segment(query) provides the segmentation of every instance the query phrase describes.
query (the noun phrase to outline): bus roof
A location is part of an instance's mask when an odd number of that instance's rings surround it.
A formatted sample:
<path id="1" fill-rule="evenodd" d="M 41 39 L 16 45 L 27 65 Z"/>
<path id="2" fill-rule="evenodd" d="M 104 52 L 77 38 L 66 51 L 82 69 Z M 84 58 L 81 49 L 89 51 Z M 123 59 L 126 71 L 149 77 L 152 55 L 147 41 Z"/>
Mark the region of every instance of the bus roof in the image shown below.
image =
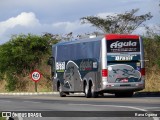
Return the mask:
<path id="1" fill-rule="evenodd" d="M 139 36 L 137 35 L 123 34 L 108 34 L 106 35 L 105 36 L 106 40 L 110 40 L 119 39 L 139 39 Z"/>
<path id="2" fill-rule="evenodd" d="M 95 41 L 99 41 L 105 36 L 100 36 L 102 37 L 90 38 L 84 39 L 72 40 L 74 41 L 61 42 L 57 43 L 56 46 L 66 45 L 70 44 L 81 43 Z M 53 46 L 54 46 L 54 45 L 53 44 Z"/>
<path id="3" fill-rule="evenodd" d="M 58 46 L 71 44 L 80 43 L 88 42 L 95 41 L 99 41 L 104 37 L 107 39 L 105 40 L 109 40 L 124 39 L 137 39 L 138 41 L 139 37 L 138 35 L 123 34 L 105 34 L 107 35 L 97 37 L 95 38 L 91 38 L 81 39 L 69 41 L 65 42 L 67 41 L 63 42 L 60 42 L 52 46 Z"/>

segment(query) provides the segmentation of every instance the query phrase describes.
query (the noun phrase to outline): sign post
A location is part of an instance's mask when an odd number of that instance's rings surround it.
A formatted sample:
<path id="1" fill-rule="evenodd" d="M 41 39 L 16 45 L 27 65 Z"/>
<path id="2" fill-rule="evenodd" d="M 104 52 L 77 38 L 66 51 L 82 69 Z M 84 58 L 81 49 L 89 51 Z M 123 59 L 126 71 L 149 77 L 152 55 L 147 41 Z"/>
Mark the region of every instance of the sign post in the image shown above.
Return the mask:
<path id="1" fill-rule="evenodd" d="M 31 78 L 35 83 L 35 92 L 37 92 L 37 83 L 40 79 L 41 78 L 41 74 L 38 70 L 34 70 L 31 74 Z"/>
<path id="2" fill-rule="evenodd" d="M 37 92 L 37 82 L 35 82 L 35 92 Z"/>

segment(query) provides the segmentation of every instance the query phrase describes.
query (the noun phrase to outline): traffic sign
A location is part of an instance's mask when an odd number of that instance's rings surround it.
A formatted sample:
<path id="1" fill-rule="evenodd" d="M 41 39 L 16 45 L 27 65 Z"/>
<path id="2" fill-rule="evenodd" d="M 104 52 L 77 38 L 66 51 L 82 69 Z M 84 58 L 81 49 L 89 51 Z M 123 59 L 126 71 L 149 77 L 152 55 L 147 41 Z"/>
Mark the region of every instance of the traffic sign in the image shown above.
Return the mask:
<path id="1" fill-rule="evenodd" d="M 41 77 L 41 73 L 37 70 L 34 70 L 31 74 L 31 78 L 34 82 L 38 82 L 39 81 Z"/>

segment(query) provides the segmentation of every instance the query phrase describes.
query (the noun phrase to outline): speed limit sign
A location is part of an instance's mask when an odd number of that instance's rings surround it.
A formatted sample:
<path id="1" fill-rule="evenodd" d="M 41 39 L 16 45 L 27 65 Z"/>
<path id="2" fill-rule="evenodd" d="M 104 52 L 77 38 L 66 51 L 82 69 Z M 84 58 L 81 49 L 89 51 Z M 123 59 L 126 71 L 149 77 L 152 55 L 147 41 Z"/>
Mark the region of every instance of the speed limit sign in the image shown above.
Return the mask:
<path id="1" fill-rule="evenodd" d="M 39 81 L 41 77 L 41 73 L 37 70 L 34 70 L 31 74 L 31 78 L 34 82 L 38 82 Z"/>

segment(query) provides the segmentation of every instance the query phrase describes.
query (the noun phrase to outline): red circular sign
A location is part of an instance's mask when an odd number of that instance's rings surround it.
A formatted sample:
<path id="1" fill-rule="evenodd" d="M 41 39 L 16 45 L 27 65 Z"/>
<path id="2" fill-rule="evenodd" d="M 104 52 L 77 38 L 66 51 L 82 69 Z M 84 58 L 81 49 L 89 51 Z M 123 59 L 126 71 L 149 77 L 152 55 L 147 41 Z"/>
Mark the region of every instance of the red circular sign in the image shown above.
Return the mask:
<path id="1" fill-rule="evenodd" d="M 34 82 L 38 82 L 39 81 L 41 77 L 41 73 L 37 70 L 34 70 L 31 74 L 31 78 Z"/>

